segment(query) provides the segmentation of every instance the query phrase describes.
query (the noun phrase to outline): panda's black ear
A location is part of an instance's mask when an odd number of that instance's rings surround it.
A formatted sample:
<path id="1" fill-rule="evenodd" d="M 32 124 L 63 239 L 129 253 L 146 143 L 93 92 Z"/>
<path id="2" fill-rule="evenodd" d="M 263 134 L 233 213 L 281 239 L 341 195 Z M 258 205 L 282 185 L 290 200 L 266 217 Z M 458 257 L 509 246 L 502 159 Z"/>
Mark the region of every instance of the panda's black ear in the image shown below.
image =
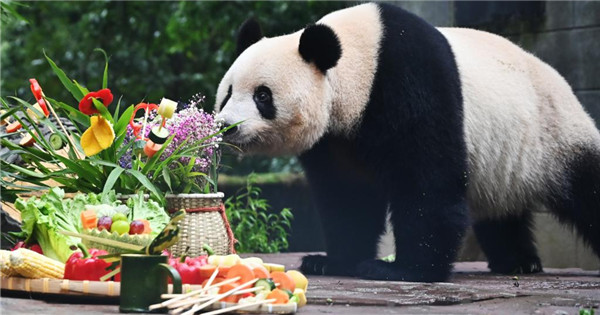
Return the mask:
<path id="1" fill-rule="evenodd" d="M 307 62 L 313 62 L 321 72 L 326 73 L 327 70 L 335 66 L 340 58 L 342 53 L 341 46 L 338 38 L 334 31 L 328 26 L 321 24 L 307 26 L 300 37 L 299 46 L 299 51 L 303 59 Z"/>
<path id="2" fill-rule="evenodd" d="M 259 41 L 263 37 L 262 32 L 260 26 L 256 20 L 252 18 L 250 18 L 243 23 L 240 27 L 238 31 L 237 40 L 237 47 L 236 52 L 238 56 L 250 46 Z"/>

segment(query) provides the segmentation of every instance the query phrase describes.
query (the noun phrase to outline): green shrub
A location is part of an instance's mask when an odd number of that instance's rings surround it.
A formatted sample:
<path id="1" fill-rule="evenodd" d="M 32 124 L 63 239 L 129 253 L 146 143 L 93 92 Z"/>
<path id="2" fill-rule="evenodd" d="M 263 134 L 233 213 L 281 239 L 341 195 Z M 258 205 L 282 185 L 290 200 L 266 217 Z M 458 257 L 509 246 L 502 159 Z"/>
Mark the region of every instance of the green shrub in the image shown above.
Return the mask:
<path id="1" fill-rule="evenodd" d="M 241 253 L 249 252 L 272 253 L 287 249 L 289 244 L 287 239 L 291 226 L 291 220 L 294 218 L 289 208 L 284 208 L 278 213 L 271 211 L 267 200 L 260 198 L 261 188 L 254 186 L 257 177 L 252 173 L 248 178 L 245 187 L 241 188 L 235 195 L 227 199 L 225 203 L 227 216 L 232 228 L 235 238 L 239 241 L 236 245 L 236 250 Z"/>

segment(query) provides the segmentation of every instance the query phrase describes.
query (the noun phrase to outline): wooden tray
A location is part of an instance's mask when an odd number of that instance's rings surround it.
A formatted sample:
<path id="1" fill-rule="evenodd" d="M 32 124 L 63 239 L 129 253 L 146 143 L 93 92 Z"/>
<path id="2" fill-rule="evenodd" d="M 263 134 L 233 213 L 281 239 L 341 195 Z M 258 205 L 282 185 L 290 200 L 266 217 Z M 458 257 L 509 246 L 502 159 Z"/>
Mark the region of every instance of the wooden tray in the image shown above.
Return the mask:
<path id="1" fill-rule="evenodd" d="M 107 297 L 117 298 L 120 293 L 120 283 L 112 281 L 101 282 L 99 281 L 80 281 L 43 278 L 45 279 L 30 279 L 18 277 L 1 277 L 0 286 L 2 290 L 48 294 L 67 296 L 74 296 Z M 231 313 L 258 313 L 281 314 L 294 314 L 297 310 L 297 304 L 267 304 L 255 306 L 251 306 L 235 311 Z M 236 304 L 221 302 L 216 302 L 205 310 L 208 311 L 228 307 Z M 199 285 L 195 285 L 185 284 L 182 286 L 183 292 L 188 292 L 202 287 Z M 172 294 L 172 285 L 169 284 L 168 292 Z"/>

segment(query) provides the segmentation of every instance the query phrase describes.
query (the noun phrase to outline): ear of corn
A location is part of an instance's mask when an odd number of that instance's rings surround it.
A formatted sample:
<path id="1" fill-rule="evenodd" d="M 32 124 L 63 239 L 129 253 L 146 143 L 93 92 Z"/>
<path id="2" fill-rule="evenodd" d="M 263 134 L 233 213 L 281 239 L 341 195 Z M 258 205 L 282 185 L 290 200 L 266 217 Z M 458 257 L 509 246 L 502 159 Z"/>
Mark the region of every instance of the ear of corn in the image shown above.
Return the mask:
<path id="1" fill-rule="evenodd" d="M 14 276 L 19 274 L 11 268 L 10 261 L 10 254 L 11 252 L 7 250 L 0 250 L 0 271 L 2 276 Z"/>
<path id="2" fill-rule="evenodd" d="M 10 252 L 10 268 L 22 276 L 28 278 L 55 278 L 62 279 L 64 275 L 65 264 L 62 263 L 33 251 L 21 247 L 20 249 Z"/>

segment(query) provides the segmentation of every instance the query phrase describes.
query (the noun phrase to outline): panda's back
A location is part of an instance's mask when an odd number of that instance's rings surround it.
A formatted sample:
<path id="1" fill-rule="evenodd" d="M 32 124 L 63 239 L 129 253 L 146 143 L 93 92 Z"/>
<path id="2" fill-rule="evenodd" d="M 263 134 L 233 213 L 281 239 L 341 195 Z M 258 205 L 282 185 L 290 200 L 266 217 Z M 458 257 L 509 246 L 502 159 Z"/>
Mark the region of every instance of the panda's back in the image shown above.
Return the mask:
<path id="1" fill-rule="evenodd" d="M 499 216 L 541 203 L 554 190 L 560 190 L 568 169 L 568 162 L 574 158 L 573 154 L 587 147 L 600 148 L 600 136 L 593 122 L 579 103 L 568 84 L 554 69 L 500 36 L 476 30 L 456 28 L 439 28 L 451 46 L 459 69 L 463 97 L 464 127 L 469 163 L 469 197 L 475 216 Z"/>

